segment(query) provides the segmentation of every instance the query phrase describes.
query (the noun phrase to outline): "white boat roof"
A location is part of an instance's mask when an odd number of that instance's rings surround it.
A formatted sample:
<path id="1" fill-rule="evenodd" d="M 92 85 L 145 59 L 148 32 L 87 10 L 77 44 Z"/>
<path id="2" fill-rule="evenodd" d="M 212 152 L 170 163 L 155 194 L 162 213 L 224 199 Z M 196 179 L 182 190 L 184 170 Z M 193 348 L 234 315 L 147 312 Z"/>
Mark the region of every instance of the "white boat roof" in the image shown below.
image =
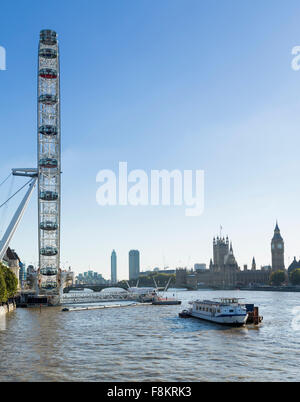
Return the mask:
<path id="1" fill-rule="evenodd" d="M 212 305 L 211 304 L 219 305 L 223 304 L 229 304 L 238 303 L 239 300 L 243 298 L 233 298 L 235 297 L 230 298 L 226 297 L 226 298 L 219 297 L 221 298 L 215 298 L 212 300 L 196 300 L 193 302 L 197 303 L 208 304 Z"/>

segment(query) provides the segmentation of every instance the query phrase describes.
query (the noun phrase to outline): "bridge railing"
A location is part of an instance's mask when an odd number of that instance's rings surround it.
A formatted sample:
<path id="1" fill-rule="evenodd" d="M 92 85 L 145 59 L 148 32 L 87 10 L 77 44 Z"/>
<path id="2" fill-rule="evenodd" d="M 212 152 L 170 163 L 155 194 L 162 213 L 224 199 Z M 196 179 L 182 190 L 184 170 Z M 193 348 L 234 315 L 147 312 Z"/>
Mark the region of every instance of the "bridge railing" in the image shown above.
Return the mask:
<path id="1" fill-rule="evenodd" d="M 81 294 L 76 294 L 64 293 L 61 299 L 62 303 L 84 303 L 102 301 L 113 301 L 120 300 L 129 301 L 133 301 L 138 299 L 138 294 L 120 293 L 99 294 L 91 293 L 85 294 L 79 293 Z"/>

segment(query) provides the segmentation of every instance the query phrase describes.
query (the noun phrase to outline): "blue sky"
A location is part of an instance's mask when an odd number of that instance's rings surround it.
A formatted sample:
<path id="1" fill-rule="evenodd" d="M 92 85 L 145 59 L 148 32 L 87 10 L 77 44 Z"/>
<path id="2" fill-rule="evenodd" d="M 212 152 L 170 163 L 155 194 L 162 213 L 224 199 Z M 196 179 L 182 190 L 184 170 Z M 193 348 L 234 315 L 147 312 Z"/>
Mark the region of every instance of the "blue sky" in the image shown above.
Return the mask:
<path id="1" fill-rule="evenodd" d="M 300 43 L 300 1 L 262 0 L 243 1 L 233 0 L 122 0 L 54 1 L 50 3 L 29 0 L 1 3 L 0 45 L 7 49 L 7 71 L 0 71 L 0 113 L 2 148 L 0 179 L 6 177 L 11 167 L 30 167 L 36 165 L 36 77 L 39 30 L 49 28 L 58 31 L 61 56 L 62 162 L 62 267 L 71 265 L 77 273 L 93 268 L 109 279 L 111 250 L 116 249 L 118 260 L 118 278 L 128 277 L 128 250 L 140 249 L 142 270 L 166 265 L 171 268 L 209 261 L 212 254 L 212 238 L 219 233 L 219 226 L 232 239 L 234 251 L 239 265 L 250 264 L 254 255 L 259 266 L 271 262 L 270 243 L 277 218 L 285 241 L 286 251 L 286 265 L 295 256 L 300 257 L 299 242 L 300 215 L 298 201 L 300 196 L 299 181 L 300 72 L 291 70 L 292 48 Z M 142 169 L 149 173 L 151 169 L 203 169 L 205 173 L 205 210 L 201 217 L 185 217 L 184 207 L 100 207 L 96 202 L 96 173 L 103 168 L 117 171 L 119 161 L 127 161 L 129 170 Z M 35 193 L 11 244 L 27 264 L 37 261 L 37 203 Z M 13 203 L 3 214 L 0 210 L 0 230 L 5 226 L 13 209 Z M 0 188 L 0 198 L 4 201 L 9 191 L 8 186 Z M 12 188 L 17 188 L 25 181 L 16 177 Z"/>

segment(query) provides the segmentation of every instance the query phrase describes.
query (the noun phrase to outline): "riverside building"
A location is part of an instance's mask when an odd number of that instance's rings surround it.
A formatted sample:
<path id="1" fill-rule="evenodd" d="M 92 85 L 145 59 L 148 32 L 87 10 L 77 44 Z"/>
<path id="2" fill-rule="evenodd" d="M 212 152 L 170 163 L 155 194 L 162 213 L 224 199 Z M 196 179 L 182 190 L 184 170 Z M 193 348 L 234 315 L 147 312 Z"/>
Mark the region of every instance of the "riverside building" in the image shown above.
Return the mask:
<path id="1" fill-rule="evenodd" d="M 191 289 L 196 289 L 199 285 L 214 288 L 235 288 L 248 287 L 254 285 L 265 285 L 269 284 L 271 272 L 279 269 L 284 270 L 284 243 L 277 222 L 271 244 L 272 266 L 265 266 L 261 269 L 257 269 L 257 265 L 254 257 L 253 258 L 249 270 L 245 264 L 242 270 L 235 258 L 232 244 L 227 237 L 217 237 L 213 239 L 213 259 L 210 260 L 209 269 L 198 269 L 191 272 L 185 268 L 180 268 L 176 269 L 176 287 L 185 287 Z"/>

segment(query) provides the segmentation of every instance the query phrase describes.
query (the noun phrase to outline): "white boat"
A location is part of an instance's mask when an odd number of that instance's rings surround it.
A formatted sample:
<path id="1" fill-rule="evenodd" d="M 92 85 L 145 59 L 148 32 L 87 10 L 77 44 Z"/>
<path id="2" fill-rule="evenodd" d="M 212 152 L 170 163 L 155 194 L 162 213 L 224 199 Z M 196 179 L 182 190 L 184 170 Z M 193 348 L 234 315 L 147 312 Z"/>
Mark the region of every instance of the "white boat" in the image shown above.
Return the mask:
<path id="1" fill-rule="evenodd" d="M 180 313 L 180 317 L 192 317 L 201 319 L 209 321 L 220 324 L 234 326 L 241 326 L 245 325 L 248 317 L 248 314 L 245 305 L 239 302 L 239 298 L 218 298 L 220 299 L 208 300 L 197 300 L 189 303 L 192 307 Z"/>
<path id="2" fill-rule="evenodd" d="M 143 288 L 138 286 L 139 282 L 139 279 L 137 282 L 136 287 L 130 287 L 129 283 L 127 281 L 128 287 L 127 292 L 132 293 L 137 296 L 139 301 L 144 303 L 148 303 L 151 302 L 152 304 L 161 305 L 168 305 L 181 304 L 181 302 L 174 298 L 168 297 L 164 297 L 159 293 L 161 289 L 165 292 L 166 292 L 168 288 L 172 278 L 170 277 L 168 282 L 167 285 L 163 288 L 159 288 L 154 278 L 153 279 L 155 285 L 155 289 L 154 287 L 145 287 Z"/>
<path id="3" fill-rule="evenodd" d="M 140 287 L 131 287 L 126 290 L 130 293 L 132 293 L 140 295 L 145 295 L 152 294 L 156 290 L 155 288 L 147 287 L 142 288 Z"/>
<path id="4" fill-rule="evenodd" d="M 141 297 L 148 296 L 149 296 L 155 293 L 156 289 L 157 288 L 149 287 L 139 287 L 139 280 L 137 280 L 137 283 L 135 287 L 131 287 L 127 281 L 128 289 L 126 290 L 130 293 L 134 294 Z M 152 296 L 151 299 L 152 301 Z"/>

